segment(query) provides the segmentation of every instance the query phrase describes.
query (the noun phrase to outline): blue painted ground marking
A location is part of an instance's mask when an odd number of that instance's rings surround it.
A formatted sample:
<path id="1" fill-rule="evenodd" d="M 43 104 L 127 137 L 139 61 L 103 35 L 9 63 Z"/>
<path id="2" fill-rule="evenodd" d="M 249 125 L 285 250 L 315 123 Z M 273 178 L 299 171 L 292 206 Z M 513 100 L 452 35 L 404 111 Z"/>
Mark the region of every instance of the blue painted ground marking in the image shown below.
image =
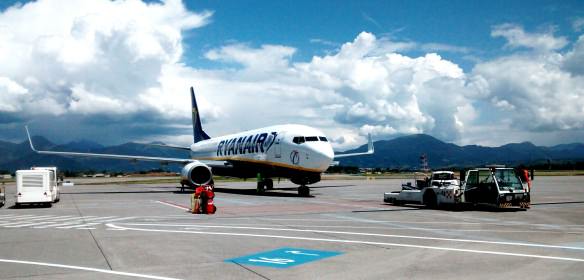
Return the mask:
<path id="1" fill-rule="evenodd" d="M 299 248 L 281 248 L 272 251 L 268 251 L 250 255 L 225 260 L 225 262 L 234 262 L 234 263 L 260 266 L 264 266 L 280 268 L 287 268 L 298 265 L 319 260 L 325 258 L 331 257 L 342 254 L 341 252 L 312 250 Z"/>

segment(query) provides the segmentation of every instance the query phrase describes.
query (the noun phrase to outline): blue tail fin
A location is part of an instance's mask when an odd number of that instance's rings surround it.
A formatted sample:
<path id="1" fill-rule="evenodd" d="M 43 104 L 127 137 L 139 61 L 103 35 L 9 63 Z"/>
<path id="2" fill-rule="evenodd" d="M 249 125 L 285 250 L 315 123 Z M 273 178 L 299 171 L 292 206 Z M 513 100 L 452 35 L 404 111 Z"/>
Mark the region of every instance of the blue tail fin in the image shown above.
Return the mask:
<path id="1" fill-rule="evenodd" d="M 210 138 L 202 129 L 201 121 L 200 118 L 193 87 L 190 88 L 191 93 L 192 109 L 193 134 L 194 136 L 194 143 L 201 142 L 199 141 L 210 139 Z"/>

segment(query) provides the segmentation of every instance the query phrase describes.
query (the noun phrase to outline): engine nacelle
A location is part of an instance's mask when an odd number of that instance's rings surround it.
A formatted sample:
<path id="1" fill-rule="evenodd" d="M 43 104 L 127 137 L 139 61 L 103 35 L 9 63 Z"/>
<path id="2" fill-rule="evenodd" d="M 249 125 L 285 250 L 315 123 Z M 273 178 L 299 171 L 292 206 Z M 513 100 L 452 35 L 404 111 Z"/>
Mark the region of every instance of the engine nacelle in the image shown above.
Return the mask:
<path id="1" fill-rule="evenodd" d="M 213 176 L 210 167 L 200 162 L 193 162 L 184 166 L 181 172 L 181 184 L 192 186 L 196 186 L 209 184 L 212 180 Z"/>

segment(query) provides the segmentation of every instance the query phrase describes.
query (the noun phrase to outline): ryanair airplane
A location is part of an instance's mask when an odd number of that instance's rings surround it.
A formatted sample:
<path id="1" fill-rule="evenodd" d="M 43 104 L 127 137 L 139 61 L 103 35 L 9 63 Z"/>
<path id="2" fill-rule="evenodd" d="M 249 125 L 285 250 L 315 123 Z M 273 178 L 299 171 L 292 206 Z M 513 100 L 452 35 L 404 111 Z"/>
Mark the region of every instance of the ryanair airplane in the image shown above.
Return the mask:
<path id="1" fill-rule="evenodd" d="M 257 178 L 257 190 L 260 194 L 273 188 L 273 178 L 288 178 L 295 184 L 299 185 L 297 193 L 301 196 L 309 196 L 310 192 L 308 185 L 321 181 L 321 174 L 338 158 L 371 154 L 375 153 L 370 134 L 367 152 L 335 155 L 331 145 L 323 132 L 309 126 L 292 124 L 272 126 L 214 138 L 210 137 L 203 131 L 193 88 L 191 86 L 192 114 L 194 143 L 188 147 L 149 144 L 163 147 L 190 151 L 191 159 L 167 158 L 140 156 L 53 151 L 42 151 L 36 150 L 33 144 L 27 126 L 26 129 L 31 149 L 37 153 L 44 154 L 67 156 L 93 157 L 139 161 L 154 161 L 164 163 L 177 163 L 184 164 L 181 174 L 181 184 L 193 187 L 213 183 L 213 175 L 243 178 Z"/>

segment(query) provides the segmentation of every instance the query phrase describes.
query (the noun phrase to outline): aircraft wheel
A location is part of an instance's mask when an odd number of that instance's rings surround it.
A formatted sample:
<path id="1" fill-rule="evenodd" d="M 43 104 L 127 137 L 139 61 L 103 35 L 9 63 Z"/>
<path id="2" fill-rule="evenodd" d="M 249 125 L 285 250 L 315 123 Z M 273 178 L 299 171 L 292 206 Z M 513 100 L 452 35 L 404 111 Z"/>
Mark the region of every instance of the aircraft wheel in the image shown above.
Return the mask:
<path id="1" fill-rule="evenodd" d="M 306 197 L 310 196 L 310 190 L 308 186 L 303 185 L 298 187 L 298 195 L 302 197 Z"/>
<path id="2" fill-rule="evenodd" d="M 266 186 L 267 191 L 268 190 L 272 190 L 273 188 L 273 180 L 271 179 L 266 179 L 264 182 Z"/>

